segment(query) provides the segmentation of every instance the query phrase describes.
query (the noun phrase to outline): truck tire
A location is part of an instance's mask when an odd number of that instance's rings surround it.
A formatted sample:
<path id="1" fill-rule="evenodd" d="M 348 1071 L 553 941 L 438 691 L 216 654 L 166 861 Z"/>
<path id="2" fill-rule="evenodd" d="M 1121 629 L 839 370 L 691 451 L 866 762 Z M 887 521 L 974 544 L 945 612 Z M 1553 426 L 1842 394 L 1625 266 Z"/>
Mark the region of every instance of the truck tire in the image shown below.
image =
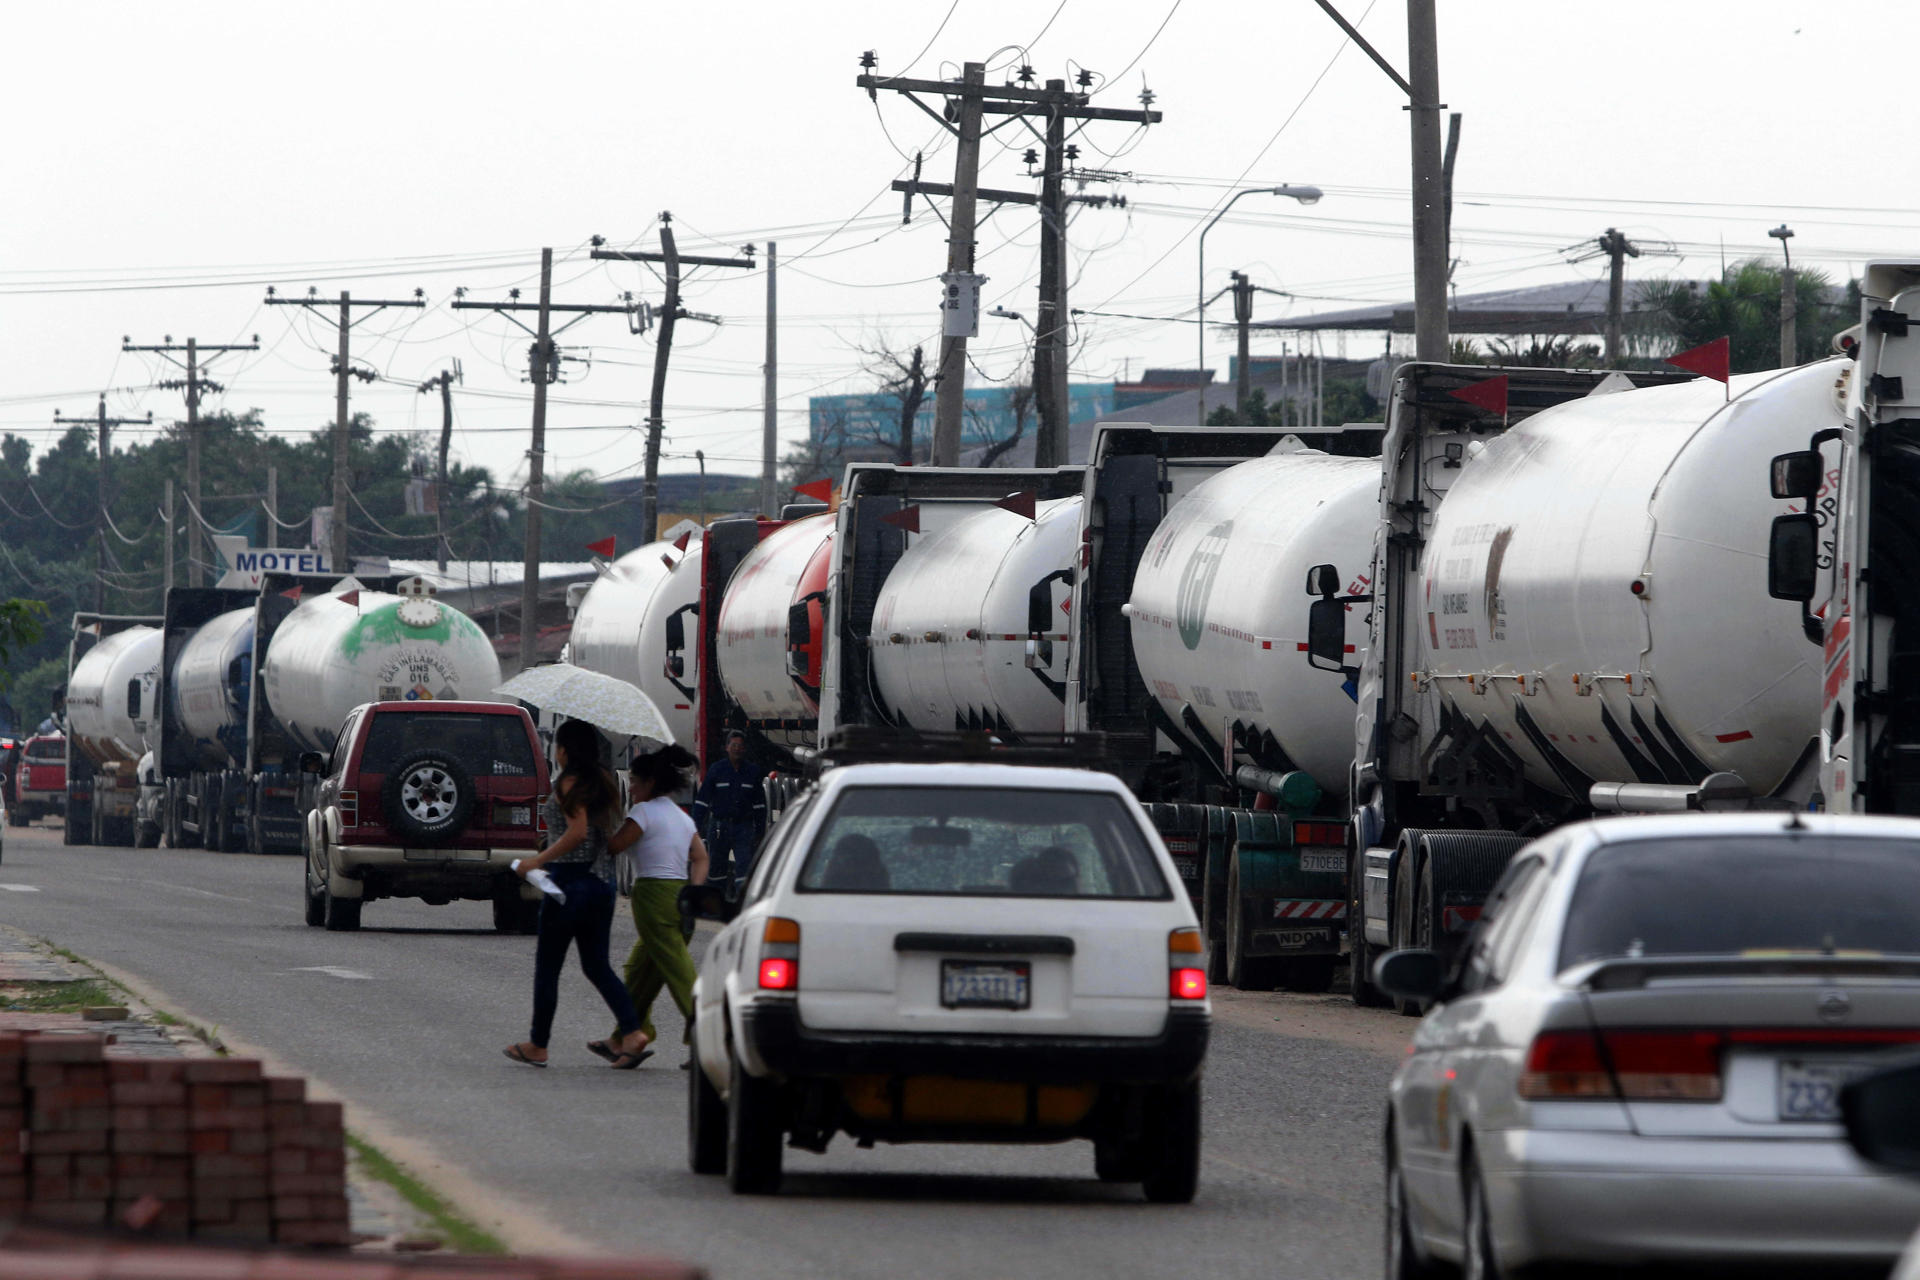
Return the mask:
<path id="1" fill-rule="evenodd" d="M 771 1194 L 777 1192 L 781 1182 L 785 1123 L 779 1084 L 747 1075 L 735 1057 L 730 1066 L 730 1085 L 727 1106 L 726 1177 L 729 1188 L 736 1194 Z"/>
<path id="2" fill-rule="evenodd" d="M 146 849 L 157 848 L 160 840 L 160 829 L 157 824 L 141 821 L 136 817 L 133 845 L 137 848 Z"/>
<path id="3" fill-rule="evenodd" d="M 18 806 L 8 810 L 8 825 L 16 827 L 23 827 L 27 825 L 30 819 L 28 810 L 23 807 Z"/>
<path id="4" fill-rule="evenodd" d="M 728 1163 L 728 1109 L 697 1059 L 697 1051 L 689 1068 L 688 1125 L 688 1161 L 691 1172 L 702 1175 L 718 1175 L 726 1172 Z"/>
<path id="5" fill-rule="evenodd" d="M 200 807 L 201 824 L 203 845 L 209 852 L 226 852 L 228 848 L 227 837 L 225 779 L 217 776 L 207 780 Z"/>
<path id="6" fill-rule="evenodd" d="M 383 813 L 392 831 L 408 844 L 431 846 L 441 845 L 457 837 L 467 826 L 475 804 L 476 787 L 466 769 L 446 751 L 436 748 L 423 748 L 405 754 L 393 764 L 383 784 L 381 794 Z"/>
<path id="7" fill-rule="evenodd" d="M 1197 1078 L 1185 1083 L 1155 1088 L 1149 1099 L 1142 1144 L 1143 1168 L 1142 1188 L 1147 1200 L 1156 1203 L 1191 1203 L 1197 1191 L 1202 1133 L 1201 1081 Z"/>
<path id="8" fill-rule="evenodd" d="M 1248 907 L 1241 895 L 1239 858 L 1237 848 L 1230 857 L 1227 887 L 1226 974 L 1229 985 L 1245 991 L 1272 991 L 1279 982 L 1279 963 L 1272 957 L 1257 957 L 1249 955 L 1246 950 L 1251 941 L 1251 923 L 1248 918 Z"/>
<path id="9" fill-rule="evenodd" d="M 1225 888 L 1210 877 L 1204 884 L 1201 914 L 1203 931 L 1207 947 L 1207 975 L 1210 983 L 1218 984 L 1227 982 L 1227 963 L 1226 928 L 1227 912 Z"/>

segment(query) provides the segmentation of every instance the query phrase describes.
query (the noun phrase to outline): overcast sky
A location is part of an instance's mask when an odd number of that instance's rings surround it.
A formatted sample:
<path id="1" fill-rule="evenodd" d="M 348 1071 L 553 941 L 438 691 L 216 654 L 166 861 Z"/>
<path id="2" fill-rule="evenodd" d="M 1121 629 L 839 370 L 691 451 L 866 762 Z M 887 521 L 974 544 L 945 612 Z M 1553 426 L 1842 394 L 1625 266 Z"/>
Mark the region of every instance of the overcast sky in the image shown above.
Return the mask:
<path id="1" fill-rule="evenodd" d="M 261 305 L 266 290 L 402 298 L 424 288 L 429 308 L 369 316 L 355 331 L 354 358 L 396 381 L 353 386 L 353 403 L 386 430 L 438 430 L 438 405 L 414 385 L 459 359 L 455 455 L 509 477 L 522 469 L 529 416 L 524 334 L 496 314 L 448 310 L 456 286 L 478 299 L 534 294 L 541 246 L 555 247 L 557 302 L 659 301 L 663 286 L 641 266 L 590 262 L 588 237 L 654 249 L 659 211 L 670 210 L 683 252 L 779 242 L 781 436 L 802 437 L 808 395 L 867 389 L 859 346 L 935 342 L 945 230 L 923 200 L 906 227 L 890 183 L 924 149 L 928 181 L 952 181 L 952 144 L 910 101 L 855 88 L 860 51 L 875 49 L 881 73 L 937 77 L 984 59 L 997 83 L 1026 61 L 1041 79 L 1095 72 L 1100 106 L 1133 107 L 1145 82 L 1165 123 L 1092 125 L 1079 136 L 1084 164 L 1126 173 L 1127 210 L 1081 208 L 1071 224 L 1072 307 L 1145 318 L 1081 317 L 1075 380 L 1099 380 L 1194 362 L 1197 228 L 1237 187 L 1312 182 L 1328 193 L 1315 207 L 1250 195 L 1207 238 L 1208 293 L 1236 269 L 1297 299 L 1261 295 L 1260 320 L 1411 296 L 1407 117 L 1396 89 L 1310 0 L 913 0 L 883 4 L 205 3 L 174 7 L 68 1 L 12 7 L 0 101 L 13 121 L 0 230 L 0 428 L 49 443 L 52 413 L 89 414 L 101 389 L 115 414 L 181 415 L 181 395 L 151 386 L 173 372 L 151 356 L 122 355 L 121 340 L 231 342 L 259 335 L 262 351 L 217 360 L 215 409 L 261 408 L 272 431 L 301 435 L 332 420 L 333 313 Z M 1712 274 L 1721 258 L 1780 251 L 1765 229 L 1789 222 L 1795 261 L 1847 277 L 1864 259 L 1920 252 L 1920 181 L 1909 75 L 1891 54 L 1917 47 L 1920 4 L 1459 0 L 1440 4 L 1440 96 L 1464 117 L 1454 222 L 1459 292 L 1599 276 L 1605 262 L 1567 262 L 1609 225 L 1680 253 L 1632 263 L 1634 273 Z M 725 323 L 682 325 L 667 386 L 667 469 L 758 470 L 765 280 L 760 272 L 708 270 L 693 277 L 685 304 Z M 637 473 L 653 347 L 616 316 L 594 316 L 560 339 L 579 356 L 551 401 L 548 475 L 585 467 L 609 477 Z M 1033 210 L 1007 206 L 982 225 L 986 303 L 1033 315 L 1039 249 Z M 987 319 L 973 350 L 977 384 L 1015 373 L 1027 333 L 1017 321 Z M 1405 68 L 1403 0 L 1338 0 L 1385 56 Z M 1030 188 L 1012 127 L 983 159 L 982 185 Z M 1353 337 L 1346 351 L 1373 355 L 1380 339 Z M 1224 376 L 1226 333 L 1207 347 Z"/>

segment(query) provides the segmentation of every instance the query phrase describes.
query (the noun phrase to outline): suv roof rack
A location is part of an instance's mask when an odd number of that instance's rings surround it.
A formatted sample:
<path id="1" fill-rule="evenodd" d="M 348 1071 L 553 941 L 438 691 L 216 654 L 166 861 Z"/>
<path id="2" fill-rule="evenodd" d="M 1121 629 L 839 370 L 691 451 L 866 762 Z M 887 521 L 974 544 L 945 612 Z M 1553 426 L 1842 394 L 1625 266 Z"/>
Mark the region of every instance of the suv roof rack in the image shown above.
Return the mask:
<path id="1" fill-rule="evenodd" d="M 1104 770 L 1108 765 L 1105 733 L 1094 731 L 1024 735 L 1012 740 L 984 730 L 919 732 L 867 725 L 849 725 L 833 730 L 824 746 L 811 752 L 803 748 L 795 752 L 809 775 L 816 776 L 831 768 L 864 763 L 986 763 Z"/>

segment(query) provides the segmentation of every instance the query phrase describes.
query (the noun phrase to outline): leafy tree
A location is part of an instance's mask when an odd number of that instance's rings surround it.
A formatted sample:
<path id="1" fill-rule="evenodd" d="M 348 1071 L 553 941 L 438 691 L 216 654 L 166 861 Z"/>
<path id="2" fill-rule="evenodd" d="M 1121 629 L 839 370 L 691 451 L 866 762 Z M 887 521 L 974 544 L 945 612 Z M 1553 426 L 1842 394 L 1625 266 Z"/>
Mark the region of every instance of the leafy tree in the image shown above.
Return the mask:
<path id="1" fill-rule="evenodd" d="M 1781 288 L 1781 268 L 1756 258 L 1735 263 L 1718 279 L 1701 288 L 1694 282 L 1671 279 L 1649 280 L 1642 293 L 1652 346 L 1665 348 L 1654 355 L 1688 349 L 1727 335 L 1732 372 L 1756 372 L 1778 367 Z M 1826 298 L 1832 284 L 1824 272 L 1799 268 L 1795 273 L 1796 361 L 1802 363 L 1826 356 L 1836 333 L 1856 322 L 1859 310 L 1858 282 L 1850 282 L 1843 301 L 1835 303 Z"/>

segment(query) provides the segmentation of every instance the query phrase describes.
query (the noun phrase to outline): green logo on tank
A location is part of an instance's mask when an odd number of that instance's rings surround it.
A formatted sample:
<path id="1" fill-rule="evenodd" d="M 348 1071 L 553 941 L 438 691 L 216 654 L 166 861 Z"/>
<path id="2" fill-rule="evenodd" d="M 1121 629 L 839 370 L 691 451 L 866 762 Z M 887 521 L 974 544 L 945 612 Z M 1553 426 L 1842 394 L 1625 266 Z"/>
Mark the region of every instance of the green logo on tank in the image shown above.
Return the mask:
<path id="1" fill-rule="evenodd" d="M 1231 520 L 1217 525 L 1201 539 L 1182 572 L 1178 586 L 1175 607 L 1176 625 L 1183 644 L 1190 650 L 1196 649 L 1204 633 L 1207 606 L 1233 527 Z"/>

